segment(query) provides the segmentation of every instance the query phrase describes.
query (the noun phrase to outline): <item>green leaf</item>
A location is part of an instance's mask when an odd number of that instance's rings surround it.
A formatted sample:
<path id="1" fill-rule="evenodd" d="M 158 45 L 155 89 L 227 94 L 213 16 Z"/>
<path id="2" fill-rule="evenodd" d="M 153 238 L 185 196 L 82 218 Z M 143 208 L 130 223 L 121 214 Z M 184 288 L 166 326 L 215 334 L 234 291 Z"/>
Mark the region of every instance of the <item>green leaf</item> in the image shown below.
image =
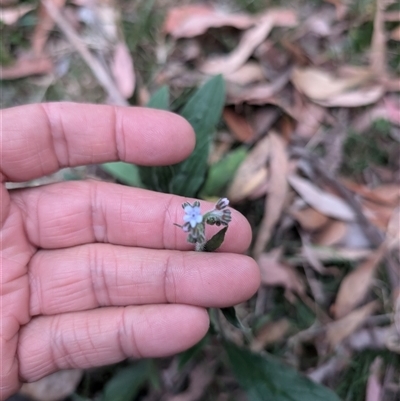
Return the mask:
<path id="1" fill-rule="evenodd" d="M 143 183 L 150 189 L 162 192 L 166 192 L 194 198 L 204 181 L 207 170 L 207 163 L 211 139 L 216 125 L 220 120 L 225 99 L 225 84 L 222 76 L 217 76 L 212 78 L 194 93 L 183 108 L 180 113 L 183 117 L 187 119 L 192 126 L 196 135 L 196 145 L 194 150 L 189 158 L 182 162 L 171 166 L 151 168 L 140 168 L 140 173 Z"/>
<path id="2" fill-rule="evenodd" d="M 225 237 L 226 232 L 228 228 L 228 226 L 227 226 L 223 228 L 217 233 L 209 240 L 206 243 L 204 249 L 205 252 L 212 252 L 219 248 L 223 242 Z"/>
<path id="3" fill-rule="evenodd" d="M 274 357 L 255 354 L 246 349 L 237 347 L 236 345 L 225 340 L 223 344 L 227 353 L 232 369 L 236 376 L 241 387 L 246 391 L 249 401 L 340 401 L 340 399 L 334 392 L 327 388 L 312 381 L 299 373 L 294 369 L 287 366 L 280 362 Z"/>
<path id="4" fill-rule="evenodd" d="M 221 75 L 212 78 L 196 92 L 194 94 L 182 109 L 180 114 L 190 122 L 196 134 L 196 145 L 194 150 L 190 157 L 184 161 L 174 166 L 175 175 L 171 184 L 171 192 L 175 194 L 191 197 L 195 196 L 204 181 L 207 169 L 207 163 L 212 135 L 218 122 L 220 121 L 223 108 L 225 101 L 225 83 Z"/>
<path id="5" fill-rule="evenodd" d="M 197 357 L 204 347 L 206 345 L 209 343 L 209 336 L 207 335 L 201 340 L 196 344 L 187 350 L 178 355 L 178 370 L 182 370 L 189 361 Z"/>
<path id="6" fill-rule="evenodd" d="M 119 181 L 127 185 L 135 187 L 143 187 L 143 184 L 140 179 L 139 170 L 138 166 L 131 164 L 123 162 L 111 162 L 109 163 L 105 163 L 101 165 L 102 169 L 111 175 Z"/>
<path id="7" fill-rule="evenodd" d="M 116 373 L 116 374 L 105 386 L 103 393 L 102 401 L 123 401 L 132 400 L 138 393 L 148 379 L 149 377 L 149 361 L 144 360 L 122 369 Z"/>
<path id="8" fill-rule="evenodd" d="M 200 197 L 205 198 L 215 196 L 221 196 L 223 191 L 227 185 L 232 179 L 236 171 L 247 155 L 247 147 L 239 147 L 228 154 L 221 160 L 210 167 L 207 178 L 200 193 Z"/>
<path id="9" fill-rule="evenodd" d="M 227 307 L 225 308 L 220 308 L 220 309 L 224 316 L 228 321 L 230 323 L 237 328 L 243 330 L 241 329 L 245 329 L 245 328 L 240 321 L 236 314 L 236 311 L 234 307 Z"/>
<path id="10" fill-rule="evenodd" d="M 150 108 L 166 110 L 169 110 L 169 105 L 170 101 L 169 90 L 168 86 L 164 85 L 153 94 L 150 99 L 146 106 Z"/>

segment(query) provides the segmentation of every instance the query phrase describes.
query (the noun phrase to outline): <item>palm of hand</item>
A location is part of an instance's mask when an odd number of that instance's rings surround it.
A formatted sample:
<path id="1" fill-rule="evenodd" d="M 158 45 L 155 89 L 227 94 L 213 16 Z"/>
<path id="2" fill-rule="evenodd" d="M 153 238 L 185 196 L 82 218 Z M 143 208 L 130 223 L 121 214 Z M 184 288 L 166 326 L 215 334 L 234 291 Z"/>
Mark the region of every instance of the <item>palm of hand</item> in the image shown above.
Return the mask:
<path id="1" fill-rule="evenodd" d="M 1 344 L 0 400 L 17 391 L 21 381 L 34 381 L 56 370 L 79 367 L 84 368 L 117 362 L 127 357 L 158 357 L 180 352 L 197 342 L 207 332 L 209 322 L 205 307 L 222 307 L 241 302 L 251 296 L 259 285 L 258 267 L 250 258 L 229 252 L 243 252 L 250 242 L 250 229 L 242 215 L 235 213 L 222 253 L 210 254 L 186 252 L 190 247 L 172 224 L 182 218 L 182 198 L 100 182 L 66 182 L 43 187 L 15 190 L 8 193 L 3 183 L 1 191 Z M 186 157 L 193 147 L 193 132 L 184 120 L 170 113 L 151 110 L 60 103 L 56 104 L 26 106 L 3 111 L 1 169 L 3 181 L 23 181 L 51 173 L 61 166 L 97 163 L 118 159 L 141 164 L 172 164 Z"/>

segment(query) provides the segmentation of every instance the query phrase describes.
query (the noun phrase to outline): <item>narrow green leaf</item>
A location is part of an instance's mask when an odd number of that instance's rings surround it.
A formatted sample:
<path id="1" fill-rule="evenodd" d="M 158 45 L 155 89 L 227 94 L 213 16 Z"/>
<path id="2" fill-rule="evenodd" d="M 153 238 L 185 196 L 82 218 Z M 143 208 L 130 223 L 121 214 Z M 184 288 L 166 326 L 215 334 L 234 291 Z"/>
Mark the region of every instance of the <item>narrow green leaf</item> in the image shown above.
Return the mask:
<path id="1" fill-rule="evenodd" d="M 178 355 L 178 368 L 179 370 L 183 369 L 186 364 L 191 360 L 195 358 L 209 342 L 209 336 L 207 335 L 201 340 L 196 344 L 187 350 Z"/>
<path id="2" fill-rule="evenodd" d="M 189 197 L 195 197 L 199 189 L 204 181 L 207 170 L 207 163 L 211 138 L 217 124 L 221 118 L 222 110 L 225 100 L 225 84 L 222 76 L 216 76 L 208 81 L 193 94 L 183 108 L 180 113 L 183 117 L 187 119 L 194 129 L 196 136 L 196 145 L 194 150 L 190 157 L 182 162 L 171 166 L 161 167 L 140 167 L 140 175 L 143 182 L 148 188 L 158 191 L 172 193 Z M 149 106 L 161 108 L 165 108 L 165 97 L 162 93 L 157 95 L 152 95 L 157 99 L 149 101 Z"/>
<path id="3" fill-rule="evenodd" d="M 123 162 L 111 162 L 109 163 L 105 163 L 101 165 L 101 168 L 119 181 L 127 185 L 135 187 L 143 187 L 143 184 L 140 178 L 138 166 L 131 164 Z"/>
<path id="4" fill-rule="evenodd" d="M 244 348 L 240 348 L 228 341 L 224 341 L 223 345 L 227 353 L 231 367 L 236 376 L 241 387 L 246 391 L 249 401 L 340 401 L 340 399 L 334 392 L 327 388 L 312 381 L 299 373 L 294 369 L 283 364 L 274 357 L 255 354 Z"/>
<path id="5" fill-rule="evenodd" d="M 150 108 L 166 110 L 169 110 L 169 105 L 170 101 L 169 90 L 168 86 L 164 85 L 153 94 L 150 99 L 146 106 Z"/>
<path id="6" fill-rule="evenodd" d="M 228 228 L 228 226 L 227 226 L 223 228 L 217 233 L 209 240 L 206 243 L 204 249 L 205 252 L 212 252 L 219 248 L 223 242 L 225 237 L 226 232 Z"/>
<path id="7" fill-rule="evenodd" d="M 232 179 L 236 171 L 247 155 L 247 147 L 239 147 L 228 154 L 221 160 L 210 167 L 209 169 L 207 178 L 200 192 L 200 197 L 205 198 L 215 196 L 222 196 L 223 191 L 227 185 Z"/>
<path id="8" fill-rule="evenodd" d="M 149 362 L 144 360 L 127 367 L 117 372 L 110 381 L 108 381 L 103 392 L 102 401 L 123 401 L 132 400 L 138 393 L 148 379 L 149 373 Z"/>
<path id="9" fill-rule="evenodd" d="M 164 167 L 154 167 L 140 166 L 138 169 L 140 177 L 144 185 L 149 189 L 154 190 L 160 192 L 169 192 L 168 189 L 169 182 L 171 181 L 173 173 L 171 167 L 168 166 Z M 163 86 L 154 93 L 148 102 L 147 107 L 157 109 L 165 110 L 169 110 L 170 97 L 169 93 L 169 89 L 167 85 Z"/>
<path id="10" fill-rule="evenodd" d="M 183 108 L 180 113 L 183 117 L 187 119 L 192 126 L 196 134 L 196 145 L 194 150 L 190 157 L 184 161 L 174 166 L 174 175 L 170 187 L 170 192 L 176 194 L 190 197 L 194 197 L 197 193 L 204 181 L 207 169 L 207 163 L 211 139 L 217 123 L 220 121 L 222 111 L 225 101 L 225 83 L 221 75 L 212 78 L 196 91 Z"/>
<path id="11" fill-rule="evenodd" d="M 224 308 L 220 308 L 220 309 L 224 316 L 228 321 L 230 323 L 234 326 L 239 329 L 244 329 L 244 327 L 240 321 L 236 314 L 236 311 L 234 307 L 228 307 Z"/>

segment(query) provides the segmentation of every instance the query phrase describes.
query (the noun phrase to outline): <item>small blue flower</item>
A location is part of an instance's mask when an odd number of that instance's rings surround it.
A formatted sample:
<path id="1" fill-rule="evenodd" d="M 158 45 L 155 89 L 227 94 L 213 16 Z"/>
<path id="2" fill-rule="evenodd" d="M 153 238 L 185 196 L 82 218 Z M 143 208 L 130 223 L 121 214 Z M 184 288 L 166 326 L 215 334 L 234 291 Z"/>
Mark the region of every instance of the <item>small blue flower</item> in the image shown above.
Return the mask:
<path id="1" fill-rule="evenodd" d="M 184 208 L 185 214 L 183 218 L 185 222 L 185 223 L 189 223 L 192 228 L 195 228 L 197 224 L 198 224 L 202 223 L 203 217 L 201 213 L 200 208 L 199 206 L 191 206 L 190 204 L 186 204 Z"/>

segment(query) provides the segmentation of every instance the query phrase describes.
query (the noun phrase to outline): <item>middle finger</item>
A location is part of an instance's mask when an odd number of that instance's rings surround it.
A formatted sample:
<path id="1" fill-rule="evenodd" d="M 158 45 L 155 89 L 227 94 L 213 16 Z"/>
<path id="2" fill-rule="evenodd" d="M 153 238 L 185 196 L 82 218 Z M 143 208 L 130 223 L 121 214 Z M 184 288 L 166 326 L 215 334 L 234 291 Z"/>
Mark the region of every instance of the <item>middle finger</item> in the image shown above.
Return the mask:
<path id="1" fill-rule="evenodd" d="M 108 244 L 90 244 L 67 249 L 38 251 L 31 260 L 29 267 L 29 274 L 31 289 L 30 305 L 31 315 L 43 314 L 47 315 L 92 309 L 102 306 L 116 306 L 170 303 L 190 304 L 205 307 L 224 307 L 242 302 L 254 294 L 259 284 L 259 270 L 254 260 L 244 255 L 217 253 L 186 252 L 166 250 L 152 250 L 141 248 L 132 248 Z"/>

